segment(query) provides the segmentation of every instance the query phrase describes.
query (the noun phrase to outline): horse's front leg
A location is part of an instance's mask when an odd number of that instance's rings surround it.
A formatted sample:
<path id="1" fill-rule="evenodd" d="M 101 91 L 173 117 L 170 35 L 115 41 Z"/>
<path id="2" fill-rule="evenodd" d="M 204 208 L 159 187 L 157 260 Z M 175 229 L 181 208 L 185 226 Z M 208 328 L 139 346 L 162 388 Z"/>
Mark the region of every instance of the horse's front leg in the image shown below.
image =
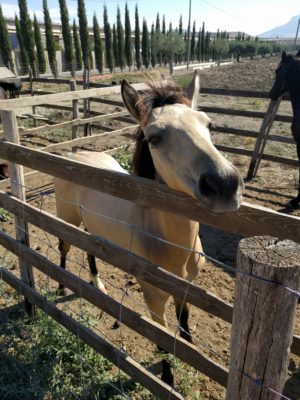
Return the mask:
<path id="1" fill-rule="evenodd" d="M 145 302 L 146 302 L 150 312 L 153 320 L 158 323 L 167 328 L 167 322 L 165 314 L 165 306 L 168 299 L 169 295 L 162 291 L 154 287 L 143 282 L 141 284 L 144 296 Z M 170 353 L 163 349 L 159 346 L 157 346 L 158 350 L 167 357 L 162 359 L 162 372 L 161 379 L 170 386 L 174 386 L 174 379 L 170 363 L 167 358 Z"/>
<path id="2" fill-rule="evenodd" d="M 175 306 L 177 319 L 178 319 L 180 330 L 180 337 L 191 343 L 193 343 L 188 324 L 189 314 L 189 310 L 187 302 L 183 303 L 178 299 L 174 297 Z"/>
<path id="3" fill-rule="evenodd" d="M 98 271 L 96 264 L 95 256 L 94 256 L 90 254 L 87 255 L 90 272 L 90 274 L 91 284 L 92 284 L 98 289 L 104 293 L 107 294 L 106 288 L 105 287 L 99 276 Z"/>
<path id="4" fill-rule="evenodd" d="M 66 261 L 67 255 L 70 249 L 71 245 L 68 243 L 60 239 L 59 240 L 59 246 L 58 246 L 60 253 L 60 267 L 64 269 L 66 268 Z M 61 295 L 67 295 L 69 294 L 68 290 L 64 287 L 62 283 L 59 283 L 58 294 Z"/>
<path id="5" fill-rule="evenodd" d="M 299 164 L 299 181 L 298 194 L 296 198 L 292 199 L 289 203 L 293 209 L 295 209 L 299 206 L 300 198 L 300 118 L 298 122 L 293 121 L 291 128 L 292 134 L 296 142 L 297 156 L 298 156 Z"/>
<path id="6" fill-rule="evenodd" d="M 289 203 L 293 209 L 297 209 L 299 205 L 300 201 L 300 165 L 299 168 L 299 181 L 298 194 L 296 198 L 292 199 Z"/>

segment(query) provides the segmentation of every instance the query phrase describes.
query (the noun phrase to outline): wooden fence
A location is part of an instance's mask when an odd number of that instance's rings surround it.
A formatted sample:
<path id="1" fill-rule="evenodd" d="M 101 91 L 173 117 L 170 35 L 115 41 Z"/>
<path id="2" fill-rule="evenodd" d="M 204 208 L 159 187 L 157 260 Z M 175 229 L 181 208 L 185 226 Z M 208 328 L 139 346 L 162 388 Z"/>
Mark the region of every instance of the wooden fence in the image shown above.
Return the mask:
<path id="1" fill-rule="evenodd" d="M 119 268 L 196 306 L 228 322 L 232 322 L 233 307 L 205 290 L 192 284 L 105 240 L 94 236 L 26 203 L 23 190 L 24 181 L 19 164 L 72 182 L 132 201 L 144 206 L 153 207 L 186 217 L 242 236 L 269 235 L 300 242 L 300 219 L 263 208 L 244 203 L 236 213 L 223 214 L 222 218 L 204 209 L 198 201 L 157 183 L 142 178 L 106 171 L 39 150 L 30 149 L 18 144 L 18 129 L 15 114 L 10 108 L 24 103 L 22 98 L 5 103 L 6 109 L 1 112 L 6 141 L 0 141 L 0 157 L 8 160 L 10 164 L 13 197 L 0 190 L 0 206 L 15 214 L 18 219 L 17 225 L 23 224 L 22 232 L 26 231 L 26 224 L 30 223 L 53 235 L 58 237 Z M 10 237 L 4 232 L 0 232 L 0 244 L 20 258 L 21 280 L 2 268 L 0 272 L 3 279 L 24 295 L 29 305 L 34 304 L 38 306 L 143 385 L 162 399 L 182 399 L 182 396 L 177 393 L 132 359 L 60 310 L 34 289 L 34 283 L 32 266 L 36 268 L 81 296 L 92 304 L 118 319 L 122 307 L 122 322 L 167 351 L 174 353 L 174 340 L 176 340 L 176 356 L 225 387 L 229 381 L 228 398 L 234 399 L 230 393 L 237 393 L 235 383 L 246 371 L 241 372 L 233 366 L 228 380 L 228 370 L 204 356 L 199 349 L 180 338 L 175 337 L 167 330 L 146 317 L 142 316 L 94 288 L 73 274 L 60 268 L 48 259 L 30 248 L 24 236 Z M 289 272 L 296 264 L 298 273 L 293 270 L 294 283 L 281 277 L 280 281 L 281 285 L 275 285 L 271 276 L 266 277 L 256 270 L 253 274 L 247 270 L 243 273 L 255 281 L 259 278 L 260 287 L 254 289 L 265 292 L 263 281 L 272 283 L 272 298 L 279 308 L 278 299 L 282 299 L 282 287 L 288 287 L 295 292 L 299 291 L 299 264 L 294 261 L 299 255 L 299 246 L 289 244 L 289 250 L 295 257 L 278 256 L 275 264 L 283 263 Z M 300 356 L 300 336 L 291 337 L 293 315 L 298 297 L 294 296 L 289 301 L 290 312 L 286 312 L 289 320 L 289 327 L 284 334 L 285 347 L 275 361 L 267 365 L 260 361 L 266 371 L 271 371 L 268 376 L 275 376 L 274 370 L 278 364 L 286 366 L 280 371 L 280 385 L 273 381 L 266 379 L 260 383 L 277 391 L 282 390 L 282 378 L 285 374 L 289 343 L 292 341 L 291 351 Z M 73 92 L 60 94 L 60 99 L 71 101 L 86 96 L 102 96 L 108 88 L 103 88 L 79 93 Z M 238 349 L 238 355 L 232 347 L 232 360 L 239 360 L 245 349 Z M 47 102 L 58 102 L 57 95 L 45 95 Z M 35 97 L 34 104 L 44 104 L 44 98 Z M 94 140 L 93 136 L 75 139 L 71 146 L 79 140 Z M 234 324 L 235 337 L 241 337 L 238 331 L 238 324 Z M 270 316 L 260 316 L 260 322 L 270 320 Z M 272 252 L 268 243 L 264 251 Z M 258 253 L 252 250 L 255 260 Z M 238 265 L 239 270 L 243 271 L 243 265 Z M 274 326 L 280 324 L 276 318 Z M 239 387 L 246 391 L 244 384 Z M 279 313 L 281 319 L 285 313 Z M 248 315 L 243 310 L 241 315 Z M 247 372 L 254 375 L 256 371 Z M 280 273 L 276 270 L 275 277 Z M 281 325 L 287 326 L 282 320 Z M 294 263 L 288 264 L 289 259 Z M 238 297 L 236 301 L 243 300 Z M 276 336 L 276 331 L 271 334 Z"/>
<path id="2" fill-rule="evenodd" d="M 292 122 L 292 116 L 277 114 L 279 102 L 271 102 L 266 112 L 235 109 L 221 107 L 201 106 L 201 110 L 208 113 L 258 119 L 263 120 L 259 131 L 248 129 L 242 129 L 228 126 L 214 125 L 211 130 L 214 132 L 237 135 L 256 139 L 256 143 L 253 150 L 218 144 L 216 147 L 221 151 L 244 156 L 251 157 L 248 175 L 249 180 L 256 175 L 261 160 L 276 162 L 297 167 L 299 164 L 298 160 L 271 154 L 264 154 L 265 145 L 267 140 L 269 141 L 288 144 L 295 144 L 294 140 L 292 136 L 288 137 L 270 133 L 274 121 L 284 122 L 287 123 Z M 94 116 L 85 121 L 78 118 L 78 111 L 84 111 L 83 107 L 74 112 L 74 103 L 75 95 L 73 98 L 73 107 L 62 105 L 57 103 L 68 98 L 68 93 L 59 93 L 57 101 L 53 101 L 54 97 L 50 97 L 53 92 L 39 91 L 34 92 L 32 87 L 31 92 L 41 96 L 44 102 L 27 98 L 25 98 L 23 103 L 17 99 L 15 103 L 10 100 L 6 103 L 2 101 L 0 107 L 4 108 L 10 103 L 12 107 L 16 104 L 24 104 L 42 107 L 73 111 L 73 118 L 74 122 L 69 121 L 63 126 L 91 123 L 101 120 L 97 118 L 100 112 L 90 111 L 89 114 Z M 201 88 L 200 93 L 206 95 L 220 96 L 222 97 L 227 96 L 237 98 L 247 98 L 268 99 L 268 92 L 245 90 L 236 90 L 213 88 Z M 90 101 L 96 103 L 124 107 L 124 102 L 105 98 L 106 94 L 115 94 L 120 92 L 119 86 L 110 86 L 91 82 L 89 86 L 104 89 L 100 91 L 89 89 L 89 95 Z M 71 85 L 72 90 L 76 90 L 76 84 L 83 85 L 84 81 L 76 81 L 64 79 L 35 78 L 33 82 L 60 84 Z M 121 111 L 119 114 L 115 113 L 107 117 L 112 119 L 134 124 L 133 119 Z M 146 86 L 142 84 L 136 84 L 137 90 L 145 90 Z M 22 134 L 31 134 L 35 132 L 25 129 Z M 82 94 L 75 101 L 81 98 L 85 98 L 83 91 L 76 91 Z M 280 99 L 286 101 L 290 99 L 286 96 Z M 57 128 L 63 127 L 62 123 L 60 127 L 57 123 Z M 66 142 L 66 147 L 70 144 Z M 102 116 L 103 121 L 106 117 Z M 52 126 L 55 129 L 56 124 Z"/>

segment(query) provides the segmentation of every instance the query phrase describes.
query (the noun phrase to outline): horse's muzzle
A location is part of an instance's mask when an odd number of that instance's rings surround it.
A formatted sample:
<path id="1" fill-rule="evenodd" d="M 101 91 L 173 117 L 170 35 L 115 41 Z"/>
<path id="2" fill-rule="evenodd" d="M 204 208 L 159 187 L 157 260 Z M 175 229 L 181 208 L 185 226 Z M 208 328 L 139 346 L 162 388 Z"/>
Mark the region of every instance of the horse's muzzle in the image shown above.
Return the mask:
<path id="1" fill-rule="evenodd" d="M 214 212 L 225 212 L 236 211 L 241 204 L 242 198 L 242 192 L 244 188 L 244 183 L 238 173 L 233 172 L 222 176 L 216 173 L 206 173 L 202 175 L 199 181 L 199 197 L 207 207 L 211 209 Z"/>

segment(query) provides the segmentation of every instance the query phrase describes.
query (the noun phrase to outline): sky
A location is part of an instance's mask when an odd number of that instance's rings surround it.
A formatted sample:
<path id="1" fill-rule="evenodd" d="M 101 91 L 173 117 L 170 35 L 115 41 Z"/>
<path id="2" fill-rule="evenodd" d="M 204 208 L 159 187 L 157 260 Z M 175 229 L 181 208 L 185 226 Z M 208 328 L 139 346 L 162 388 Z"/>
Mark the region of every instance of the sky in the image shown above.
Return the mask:
<path id="1" fill-rule="evenodd" d="M 191 21 L 196 21 L 196 29 L 198 30 L 205 21 L 205 29 L 214 33 L 218 29 L 221 31 L 241 31 L 254 36 L 286 23 L 294 16 L 300 15 L 300 0 L 270 0 L 268 1 L 260 0 L 191 0 Z M 178 26 L 179 17 L 182 15 L 184 28 L 186 28 L 188 23 L 189 9 L 190 0 L 127 0 L 130 13 L 131 25 L 134 26 L 134 13 L 135 5 L 138 4 L 140 23 L 144 16 L 147 21 L 149 30 L 152 23 L 156 18 L 156 14 L 165 15 L 167 26 L 171 20 L 174 27 Z M 116 17 L 116 11 L 118 4 L 124 21 L 125 0 L 85 0 L 87 15 L 90 25 L 95 12 L 102 27 L 103 15 L 103 5 L 106 4 L 110 22 L 114 24 Z M 8 17 L 14 17 L 15 13 L 19 12 L 17 0 L 1 0 L 1 4 L 4 15 Z M 31 14 L 35 13 L 38 19 L 43 21 L 42 0 L 27 0 L 28 8 Z M 58 0 L 48 0 L 48 5 L 52 20 L 56 22 L 60 22 L 59 4 Z M 70 19 L 77 18 L 77 0 L 67 0 Z"/>

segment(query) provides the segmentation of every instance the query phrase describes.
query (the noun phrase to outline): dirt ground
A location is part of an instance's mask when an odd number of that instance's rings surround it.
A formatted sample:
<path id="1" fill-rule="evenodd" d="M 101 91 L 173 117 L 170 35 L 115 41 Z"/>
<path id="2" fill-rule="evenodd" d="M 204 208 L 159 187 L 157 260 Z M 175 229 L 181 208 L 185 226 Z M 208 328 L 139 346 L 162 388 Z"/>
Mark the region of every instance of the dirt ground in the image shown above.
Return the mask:
<path id="1" fill-rule="evenodd" d="M 263 161 L 256 178 L 246 184 L 244 200 L 251 203 L 265 206 L 278 211 L 284 210 L 289 200 L 297 194 L 298 169 L 283 165 Z M 202 87 L 269 91 L 272 85 L 275 69 L 279 61 L 279 56 L 238 63 L 202 71 L 201 78 Z M 195 343 L 199 349 L 221 365 L 228 366 L 229 352 L 230 325 L 221 320 L 191 306 L 190 323 Z M 113 341 L 116 345 L 126 347 L 126 352 L 136 359 L 150 364 L 159 360 L 154 354 L 155 346 L 124 326 L 114 330 L 114 319 L 104 315 L 94 328 Z M 134 278 L 98 260 L 98 266 L 110 295 L 143 314 L 148 314 L 143 301 L 142 294 Z M 201 235 L 204 251 L 211 256 L 231 266 L 235 266 L 236 250 L 240 238 L 207 226 L 201 226 Z M 178 386 L 183 388 L 189 384 L 191 390 L 186 395 L 186 399 L 201 399 L 220 400 L 225 398 L 225 389 L 204 376 L 184 367 L 180 363 L 175 374 Z M 195 283 L 213 293 L 225 301 L 233 302 L 234 278 L 229 272 L 219 268 L 208 261 L 206 265 L 201 271 Z M 267 101 L 259 99 L 243 99 L 206 95 L 201 95 L 199 105 L 210 105 L 251 110 L 266 110 Z M 56 239 L 35 227 L 30 226 L 31 246 L 52 260 L 59 262 Z M 293 400 L 300 400 L 300 359 L 292 354 L 284 394 Z M 212 122 L 242 129 L 258 129 L 262 121 L 250 118 L 228 117 L 211 114 Z M 67 267 L 88 280 L 87 265 L 83 252 L 77 249 L 71 249 Z M 51 187 L 46 187 L 43 192 L 31 195 L 30 203 L 55 214 L 54 199 Z M 253 150 L 254 139 L 215 133 L 211 135 L 214 142 L 233 145 Z M 265 152 L 296 158 L 295 146 L 290 145 L 269 143 Z M 49 133 L 38 138 L 26 137 L 21 140 L 25 145 L 39 147 L 62 139 Z M 105 150 L 131 142 L 131 138 L 127 135 L 121 138 L 113 139 L 106 138 L 97 145 L 97 150 Z M 73 313 L 82 314 L 88 305 L 84 301 L 73 300 L 59 305 Z M 245 178 L 249 164 L 248 156 L 226 155 L 239 169 Z M 55 286 L 53 282 L 38 273 L 37 283 L 41 290 L 53 290 Z M 291 137 L 289 124 L 276 123 L 271 132 Z M 171 329 L 176 331 L 177 323 L 171 300 L 167 313 Z M 124 126 L 124 122 L 110 121 L 103 126 L 103 132 Z M 10 269 L 16 270 L 16 260 L 9 254 L 5 254 L 5 262 Z M 13 221 L 1 221 L 1 229 L 13 234 Z M 294 333 L 300 336 L 300 306 L 298 306 Z M 279 113 L 291 114 L 290 103 L 282 102 Z M 107 113 L 119 108 L 114 106 L 108 106 L 100 109 Z M 293 211 L 285 210 L 296 216 L 300 216 L 300 209 Z M 66 115 L 63 111 L 59 116 L 62 120 Z M 64 138 L 69 136 L 71 132 L 64 132 Z M 124 297 L 125 286 L 129 295 Z M 88 308 L 96 315 L 98 311 Z M 0 305 L 5 308 L 5 302 Z"/>

